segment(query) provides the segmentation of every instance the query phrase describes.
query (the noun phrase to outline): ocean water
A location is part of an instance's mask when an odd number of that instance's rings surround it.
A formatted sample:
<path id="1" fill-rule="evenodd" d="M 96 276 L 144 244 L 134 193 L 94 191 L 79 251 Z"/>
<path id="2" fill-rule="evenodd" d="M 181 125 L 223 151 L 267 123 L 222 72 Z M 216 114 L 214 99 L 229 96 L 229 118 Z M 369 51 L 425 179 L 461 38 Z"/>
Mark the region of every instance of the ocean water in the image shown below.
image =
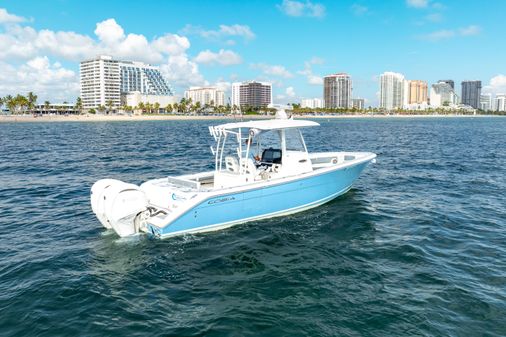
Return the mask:
<path id="1" fill-rule="evenodd" d="M 315 151 L 340 150 L 371 151 L 379 154 L 377 163 L 368 167 L 349 193 L 323 206 L 295 215 L 243 224 L 219 232 L 160 240 L 146 238 L 119 239 L 114 233 L 104 230 L 92 213 L 89 203 L 89 188 L 98 179 L 112 177 L 139 184 L 149 178 L 212 169 L 207 121 L 162 121 L 94 123 L 40 123 L 0 124 L 0 336 L 52 336 L 157 335 L 196 336 L 506 336 L 506 118 L 404 118 L 400 119 L 358 119 L 320 120 L 322 128 L 304 130 L 309 149 Z"/>

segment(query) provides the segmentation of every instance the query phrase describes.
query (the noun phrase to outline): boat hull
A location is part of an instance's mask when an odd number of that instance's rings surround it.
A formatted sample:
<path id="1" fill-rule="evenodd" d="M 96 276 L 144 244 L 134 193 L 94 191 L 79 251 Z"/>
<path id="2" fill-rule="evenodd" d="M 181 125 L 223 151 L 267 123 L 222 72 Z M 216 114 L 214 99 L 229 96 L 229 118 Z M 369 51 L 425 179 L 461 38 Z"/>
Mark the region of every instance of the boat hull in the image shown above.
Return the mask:
<path id="1" fill-rule="evenodd" d="M 237 192 L 212 196 L 192 208 L 173 221 L 162 228 L 147 224 L 147 232 L 163 238 L 186 233 L 194 233 L 220 230 L 241 223 L 300 212 L 323 204 L 347 192 L 371 160 L 368 160 L 351 166 L 343 167 L 283 183 L 254 187 Z"/>

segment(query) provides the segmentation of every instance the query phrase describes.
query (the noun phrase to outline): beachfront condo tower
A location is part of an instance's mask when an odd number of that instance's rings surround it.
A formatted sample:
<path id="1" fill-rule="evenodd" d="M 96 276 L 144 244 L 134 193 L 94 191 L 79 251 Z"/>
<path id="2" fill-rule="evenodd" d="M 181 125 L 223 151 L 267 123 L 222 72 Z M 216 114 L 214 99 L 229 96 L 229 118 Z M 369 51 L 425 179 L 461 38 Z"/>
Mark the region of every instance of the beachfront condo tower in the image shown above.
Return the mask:
<path id="1" fill-rule="evenodd" d="M 431 88 L 430 97 L 430 103 L 431 107 L 436 108 L 447 106 L 448 107 L 455 107 L 458 103 L 458 97 L 455 92 L 451 85 L 445 82 L 439 82 L 435 84 L 432 84 Z"/>
<path id="2" fill-rule="evenodd" d="M 503 112 L 506 111 L 506 94 L 496 94 L 495 100 L 495 111 L 499 111 Z"/>
<path id="3" fill-rule="evenodd" d="M 189 87 L 191 88 L 185 91 L 184 95 L 186 99 L 191 99 L 193 103 L 199 102 L 202 107 L 206 106 L 221 106 L 225 105 L 225 101 L 224 96 L 225 96 L 224 91 L 220 90 L 215 87 Z"/>
<path id="4" fill-rule="evenodd" d="M 407 103 L 411 105 L 412 104 L 427 104 L 428 87 L 427 82 L 419 80 L 407 80 L 408 92 L 408 96 Z"/>
<path id="5" fill-rule="evenodd" d="M 492 110 L 493 106 L 492 99 L 492 94 L 490 93 L 484 93 L 486 94 L 481 94 L 480 99 L 480 110 L 485 111 L 487 111 Z"/>
<path id="6" fill-rule="evenodd" d="M 356 98 L 352 99 L 352 107 L 359 110 L 363 110 L 365 107 L 365 99 L 363 98 Z"/>
<path id="7" fill-rule="evenodd" d="M 452 80 L 439 80 L 438 83 L 442 82 L 445 83 L 446 83 L 451 86 L 451 87 L 454 91 L 455 89 L 454 81 Z"/>
<path id="8" fill-rule="evenodd" d="M 404 77 L 402 74 L 393 72 L 386 72 L 380 75 L 380 107 L 386 110 L 398 109 L 403 107 L 406 88 Z"/>
<path id="9" fill-rule="evenodd" d="M 462 81 L 461 86 L 462 84 L 462 104 L 470 106 L 476 109 L 480 109 L 481 85 L 481 81 L 477 80 L 472 81 Z"/>
<path id="10" fill-rule="evenodd" d="M 239 107 L 264 108 L 272 104 L 272 84 L 267 82 L 246 81 L 248 82 L 236 82 L 232 84 L 231 100 L 231 104 Z"/>
<path id="11" fill-rule="evenodd" d="M 308 108 L 312 109 L 319 108 L 324 108 L 324 103 L 323 99 L 319 98 L 311 98 L 307 99 L 302 99 L 301 102 L 301 107 L 304 108 Z"/>
<path id="12" fill-rule="evenodd" d="M 348 74 L 344 73 L 339 73 L 330 75 L 324 77 L 324 86 L 323 93 L 325 105 L 325 108 L 352 108 L 352 82 L 351 78 Z"/>
<path id="13" fill-rule="evenodd" d="M 110 56 L 103 55 L 92 59 L 80 62 L 80 77 L 81 97 L 84 109 L 95 109 L 101 106 L 111 106 L 117 108 L 124 103 L 121 97 L 134 93 L 151 97 L 158 96 L 173 96 L 172 90 L 161 74 L 158 67 L 139 62 L 127 61 L 122 61 L 114 59 Z"/>

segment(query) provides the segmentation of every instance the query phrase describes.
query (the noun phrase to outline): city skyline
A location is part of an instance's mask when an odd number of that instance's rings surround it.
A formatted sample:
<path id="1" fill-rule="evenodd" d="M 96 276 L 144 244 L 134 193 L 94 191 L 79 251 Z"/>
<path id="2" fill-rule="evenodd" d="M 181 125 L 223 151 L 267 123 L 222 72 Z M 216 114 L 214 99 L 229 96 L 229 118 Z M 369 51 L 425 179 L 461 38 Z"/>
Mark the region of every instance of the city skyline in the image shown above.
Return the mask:
<path id="1" fill-rule="evenodd" d="M 103 5 L 92 1 L 87 4 L 52 2 L 43 3 L 31 2 L 19 3 L 7 0 L 0 9 L 0 96 L 16 93 L 37 92 L 41 100 L 74 101 L 79 94 L 79 61 L 108 53 L 115 58 L 157 64 L 180 98 L 190 86 L 216 86 L 230 95 L 231 83 L 252 80 L 273 83 L 273 98 L 276 103 L 299 102 L 304 98 L 323 97 L 323 76 L 346 71 L 353 79 L 353 97 L 364 97 L 366 106 L 378 106 L 379 74 L 389 71 L 401 73 L 408 79 L 418 79 L 433 84 L 444 78 L 455 80 L 457 93 L 461 92 L 460 83 L 465 80 L 482 80 L 482 93 L 491 92 L 495 94 L 506 92 L 506 72 L 501 61 L 501 46 L 496 43 L 505 27 L 503 21 L 494 18 L 500 11 L 488 11 L 483 7 L 506 8 L 506 4 L 498 1 L 484 6 L 477 2 L 411 0 L 379 5 L 372 1 L 349 1 L 338 3 L 327 1 L 273 1 L 257 3 L 199 2 L 141 4 L 112 2 Z M 330 39 L 340 43 L 318 43 Z"/>

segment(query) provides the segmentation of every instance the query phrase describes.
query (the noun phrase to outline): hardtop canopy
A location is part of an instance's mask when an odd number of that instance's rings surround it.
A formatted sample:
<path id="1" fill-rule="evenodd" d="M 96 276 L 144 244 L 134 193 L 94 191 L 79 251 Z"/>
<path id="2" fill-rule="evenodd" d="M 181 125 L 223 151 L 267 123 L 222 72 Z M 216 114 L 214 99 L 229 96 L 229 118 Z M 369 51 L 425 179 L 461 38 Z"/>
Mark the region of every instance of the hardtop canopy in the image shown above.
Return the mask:
<path id="1" fill-rule="evenodd" d="M 281 119 L 272 119 L 268 120 L 250 121 L 242 122 L 221 124 L 214 127 L 216 129 L 222 129 L 227 130 L 243 128 L 256 129 L 265 131 L 268 130 L 275 130 L 295 128 L 301 128 L 319 126 L 320 124 L 316 122 L 307 120 Z"/>

